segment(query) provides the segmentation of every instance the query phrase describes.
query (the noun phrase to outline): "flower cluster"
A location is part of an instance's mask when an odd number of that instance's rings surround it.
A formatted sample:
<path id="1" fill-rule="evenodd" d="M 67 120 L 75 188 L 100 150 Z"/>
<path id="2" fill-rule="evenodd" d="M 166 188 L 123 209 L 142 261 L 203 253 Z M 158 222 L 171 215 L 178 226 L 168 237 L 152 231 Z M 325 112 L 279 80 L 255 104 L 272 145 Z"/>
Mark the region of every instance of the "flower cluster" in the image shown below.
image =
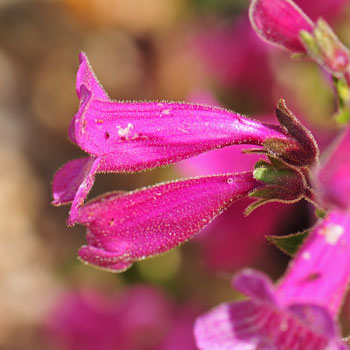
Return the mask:
<path id="1" fill-rule="evenodd" d="M 86 224 L 88 245 L 79 249 L 79 257 L 87 263 L 113 271 L 124 271 L 135 261 L 164 252 L 186 241 L 211 221 L 235 200 L 248 196 L 255 198 L 255 202 L 246 209 L 248 213 L 262 203 L 275 200 L 293 202 L 302 198 L 310 198 L 312 194 L 302 170 L 317 162 L 318 148 L 310 132 L 304 128 L 281 100 L 275 112 L 281 125 L 265 124 L 223 109 L 204 105 L 166 102 L 118 102 L 110 100 L 96 79 L 85 54 L 81 54 L 77 82 L 77 93 L 80 100 L 79 111 L 74 117 L 69 130 L 69 139 L 88 153 L 88 157 L 70 161 L 56 172 L 53 182 L 53 204 L 60 205 L 72 202 L 68 224 Z M 127 193 L 119 192 L 106 194 L 84 205 L 84 200 L 93 184 L 96 172 L 134 172 L 169 164 L 213 149 L 236 144 L 249 144 L 259 147 L 248 151 L 269 155 L 271 162 L 259 161 L 254 171 L 202 177 L 170 182 Z"/>
<path id="2" fill-rule="evenodd" d="M 274 201 L 290 203 L 305 199 L 315 205 L 320 219 L 309 232 L 283 238 L 269 237 L 281 248 L 289 245 L 289 253 L 297 252 L 285 275 L 275 287 L 265 275 L 246 269 L 235 277 L 233 285 L 250 299 L 245 301 L 222 305 L 197 319 L 195 333 L 198 349 L 207 350 L 336 350 L 346 349 L 346 344 L 342 342 L 336 320 L 350 277 L 350 183 L 348 174 L 350 169 L 350 131 L 348 125 L 320 162 L 317 143 L 309 130 L 304 127 L 282 99 L 278 102 L 275 113 L 278 123 L 272 124 L 260 122 L 221 108 L 178 102 L 124 102 L 111 100 L 96 78 L 86 56 L 81 53 L 76 89 L 81 104 L 69 128 L 69 139 L 87 153 L 87 157 L 70 161 L 56 172 L 53 182 L 53 204 L 60 205 L 72 202 L 67 225 L 81 224 L 87 227 L 87 244 L 79 249 L 79 257 L 86 263 L 105 270 L 119 272 L 127 269 L 135 262 L 167 251 L 190 239 L 235 201 L 247 197 L 253 200 L 244 212 L 248 215 L 258 206 Z M 301 56 L 308 56 L 333 77 L 342 123 L 350 120 L 350 54 L 326 22 L 320 18 L 315 24 L 292 0 L 252 0 L 249 12 L 251 24 L 261 38 Z M 84 204 L 97 173 L 109 172 L 130 173 L 167 165 L 216 149 L 235 145 L 255 145 L 244 152 L 262 155 L 253 168 L 241 173 L 232 173 L 177 180 L 128 192 L 114 192 L 105 194 Z"/>

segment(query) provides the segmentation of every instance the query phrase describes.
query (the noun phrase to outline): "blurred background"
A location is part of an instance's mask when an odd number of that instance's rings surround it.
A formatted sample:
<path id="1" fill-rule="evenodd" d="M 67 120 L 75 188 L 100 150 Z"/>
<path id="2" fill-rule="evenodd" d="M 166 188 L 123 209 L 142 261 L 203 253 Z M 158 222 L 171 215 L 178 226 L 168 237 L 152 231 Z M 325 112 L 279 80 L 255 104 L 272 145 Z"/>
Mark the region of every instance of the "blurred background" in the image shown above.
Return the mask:
<path id="1" fill-rule="evenodd" d="M 242 213 L 247 202 L 235 204 L 211 224 L 192 241 L 163 256 L 137 263 L 127 272 L 117 275 L 87 267 L 76 260 L 76 251 L 84 242 L 85 231 L 83 227 L 66 228 L 65 223 L 69 207 L 51 207 L 51 181 L 54 173 L 63 163 L 84 154 L 67 140 L 68 125 L 78 106 L 75 90 L 75 78 L 80 50 L 86 52 L 97 75 L 112 99 L 123 100 L 184 100 L 223 106 L 243 114 L 272 121 L 274 108 L 279 98 L 284 97 L 292 110 L 313 132 L 323 150 L 337 130 L 332 116 L 336 108 L 329 77 L 311 62 L 292 60 L 288 54 L 262 43 L 251 30 L 247 16 L 249 0 L 0 0 L 0 312 L 0 349 L 105 350 L 195 350 L 191 325 L 198 314 L 221 302 L 240 297 L 230 286 L 231 275 L 244 266 L 256 267 L 278 280 L 288 263 L 287 257 L 265 242 L 264 235 L 292 233 L 305 229 L 315 221 L 311 208 L 305 202 L 294 205 L 268 204 L 245 219 Z M 112 190 L 130 190 L 162 181 L 181 177 L 251 169 L 257 158 L 251 155 L 242 156 L 239 148 L 231 147 L 187 160 L 175 166 L 132 175 L 99 175 L 90 197 Z M 320 16 L 327 19 L 344 42 L 350 46 L 350 10 L 348 0 L 297 0 L 313 20 Z M 350 307 L 346 302 L 342 316 L 344 334 L 350 334 Z"/>

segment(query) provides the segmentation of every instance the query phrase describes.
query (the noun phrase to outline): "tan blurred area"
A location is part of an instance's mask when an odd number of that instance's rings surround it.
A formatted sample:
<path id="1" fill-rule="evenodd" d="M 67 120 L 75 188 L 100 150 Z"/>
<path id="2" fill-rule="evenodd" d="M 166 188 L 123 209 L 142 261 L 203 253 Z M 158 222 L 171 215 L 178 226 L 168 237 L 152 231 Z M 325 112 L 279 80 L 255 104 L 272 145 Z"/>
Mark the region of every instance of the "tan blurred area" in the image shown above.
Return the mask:
<path id="1" fill-rule="evenodd" d="M 107 290 L 114 290 L 120 283 L 120 277 L 93 270 L 75 261 L 76 251 L 84 240 L 84 228 L 66 229 L 65 222 L 69 207 L 51 208 L 51 180 L 55 170 L 65 162 L 82 154 L 66 137 L 68 125 L 78 106 L 78 100 L 75 93 L 75 77 L 78 65 L 78 55 L 80 51 L 86 51 L 98 76 L 112 98 L 121 99 L 170 98 L 183 99 L 200 76 L 190 72 L 192 54 L 183 52 L 187 24 L 180 20 L 186 4 L 185 0 L 73 0 L 51 1 L 0 1 L 0 249 L 0 349 L 38 349 L 42 346 L 37 330 L 61 290 L 89 285 L 97 285 Z M 163 172 L 141 176 L 125 177 L 110 176 L 96 184 L 96 193 L 120 188 L 131 189 L 149 183 L 156 182 L 160 176 L 169 177 Z M 180 63 L 174 70 L 172 62 L 166 61 L 170 57 Z"/>
<path id="2" fill-rule="evenodd" d="M 76 261 L 76 251 L 84 242 L 84 227 L 67 228 L 65 222 L 69 207 L 55 208 L 51 206 L 51 182 L 54 172 L 68 160 L 82 156 L 83 152 L 69 142 L 66 136 L 69 122 L 79 106 L 75 91 L 75 77 L 78 66 L 78 55 L 80 51 L 86 52 L 97 75 L 112 99 L 125 100 L 165 99 L 170 100 L 186 100 L 191 93 L 200 89 L 224 90 L 214 83 L 193 48 L 193 37 L 200 21 L 207 23 L 216 14 L 198 12 L 195 5 L 201 1 L 183 0 L 0 0 L 0 349 L 47 349 L 41 342 L 38 329 L 59 292 L 65 289 L 96 285 L 107 291 L 135 281 L 164 284 L 171 290 L 205 299 L 204 294 L 212 292 L 207 303 L 213 305 L 232 296 L 228 274 L 224 278 L 199 271 L 204 267 L 194 261 L 192 247 L 184 248 L 182 253 L 162 257 L 161 263 L 148 265 L 151 272 L 136 267 L 123 275 L 114 275 L 94 270 Z M 99 175 L 91 197 L 109 190 L 129 190 L 179 176 L 172 167 L 146 173 L 131 175 Z M 322 91 L 324 97 L 316 109 L 315 116 L 322 108 L 331 114 L 333 106 L 328 90 Z M 299 74 L 292 70 L 290 74 L 276 77 L 287 91 L 295 89 L 289 75 Z M 219 26 L 229 19 L 219 17 L 213 21 Z M 304 85 L 304 90 L 298 90 L 301 95 L 310 88 Z M 172 266 L 169 273 L 160 266 Z M 238 112 L 245 112 L 243 102 Z M 299 109 L 308 108 L 302 102 Z M 277 64 L 285 69 L 284 63 Z M 270 268 L 274 264 L 266 263 Z"/>

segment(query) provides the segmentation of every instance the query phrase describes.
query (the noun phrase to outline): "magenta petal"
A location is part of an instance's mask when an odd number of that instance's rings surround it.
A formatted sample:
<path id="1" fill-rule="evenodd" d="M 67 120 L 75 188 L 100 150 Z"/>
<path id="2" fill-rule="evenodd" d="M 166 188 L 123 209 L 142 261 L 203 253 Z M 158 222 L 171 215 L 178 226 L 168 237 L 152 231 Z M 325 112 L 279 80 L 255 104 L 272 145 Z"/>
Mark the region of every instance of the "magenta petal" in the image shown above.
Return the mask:
<path id="1" fill-rule="evenodd" d="M 70 139 L 73 143 L 77 143 L 75 129 L 77 121 L 80 117 L 79 113 L 83 108 L 86 104 L 90 98 L 94 98 L 108 101 L 110 100 L 107 94 L 102 87 L 98 81 L 92 69 L 87 57 L 85 53 L 81 52 L 79 56 L 79 60 L 80 64 L 77 74 L 76 81 L 76 91 L 77 95 L 80 100 L 80 108 L 78 113 L 74 117 L 71 123 L 69 128 L 68 135 Z"/>
<path id="2" fill-rule="evenodd" d="M 137 260 L 165 252 L 177 246 L 190 238 L 230 205 L 232 201 L 247 195 L 250 191 L 263 185 L 252 177 L 252 172 L 248 173 L 221 175 L 183 180 L 171 182 L 125 194 L 117 193 L 108 194 L 88 203 L 80 209 L 77 222 L 87 226 L 89 246 L 100 249 L 93 258 L 94 250 L 87 251 L 88 248 L 84 248 L 84 257 L 80 252 L 80 257 L 90 263 L 104 268 L 120 270 L 118 266 L 125 266 Z M 102 256 L 102 250 L 107 251 Z"/>
<path id="3" fill-rule="evenodd" d="M 253 27 L 257 34 L 264 40 L 270 43 L 287 49 L 296 52 L 305 53 L 305 50 L 300 40 L 299 36 L 300 30 L 312 31 L 314 24 L 308 16 L 291 0 L 253 0 L 251 3 L 249 13 L 250 20 Z"/>
<path id="4" fill-rule="evenodd" d="M 95 176 L 100 159 L 92 157 L 87 157 L 85 158 L 76 159 L 67 163 L 61 168 L 56 173 L 53 180 L 53 200 L 52 204 L 57 205 L 61 205 L 73 202 L 71 208 L 67 224 L 72 225 L 76 217 L 79 207 L 83 204 L 86 197 L 94 182 Z"/>
<path id="5" fill-rule="evenodd" d="M 209 150 L 229 145 L 242 143 L 262 146 L 264 141 L 269 138 L 289 140 L 280 127 L 261 123 L 220 108 L 193 104 L 160 102 L 136 102 L 132 103 L 103 101 L 94 99 L 88 95 L 84 88 L 83 98 L 88 101 L 81 104 L 80 109 L 76 116 L 75 125 L 75 138 L 79 146 L 88 153 L 103 157 L 100 171 L 132 172 L 173 163 Z"/>
<path id="6" fill-rule="evenodd" d="M 325 334 L 328 338 L 337 337 L 337 332 L 334 321 L 329 314 L 324 308 L 317 305 L 301 304 L 296 304 L 288 307 L 288 310 L 306 323 L 312 326 L 312 328 L 319 332 Z"/>
<path id="7" fill-rule="evenodd" d="M 99 84 L 84 54 L 82 53 L 80 66 L 77 77 L 77 93 L 80 99 L 80 108 L 70 124 L 69 135 L 70 139 L 91 155 L 102 157 L 99 171 L 132 172 L 169 164 L 213 149 L 235 144 L 251 144 L 262 146 L 266 139 L 280 139 L 294 143 L 280 126 L 265 124 L 244 117 L 236 113 L 217 107 L 211 107 L 197 104 L 166 102 L 119 102 L 110 100 Z"/>
<path id="8" fill-rule="evenodd" d="M 349 208 L 350 204 L 350 129 L 348 126 L 345 131 L 338 139 L 329 152 L 320 169 L 316 170 L 316 177 L 318 192 L 323 202 L 327 205 L 343 208 L 344 209 Z"/>
<path id="9" fill-rule="evenodd" d="M 254 321 L 257 321 L 259 316 L 255 305 L 249 301 L 244 301 L 230 304 L 227 303 L 220 305 L 209 312 L 197 318 L 194 328 L 194 333 L 199 350 L 255 350 L 258 344 L 258 340 L 255 332 Z"/>
<path id="10" fill-rule="evenodd" d="M 309 305 L 294 305 L 285 310 L 280 308 L 272 303 L 262 302 L 253 299 L 250 301 L 246 301 L 220 305 L 197 319 L 194 329 L 197 345 L 200 350 L 322 350 L 341 350 L 346 349 L 339 336 L 332 317 L 321 307 Z"/>
<path id="11" fill-rule="evenodd" d="M 91 157 L 82 158 L 73 160 L 65 164 L 55 173 L 53 181 L 53 199 L 52 204 L 58 206 L 70 203 L 74 200 L 76 193 L 81 185 L 86 179 L 91 170 L 96 158 Z"/>
<path id="12" fill-rule="evenodd" d="M 81 86 L 84 85 L 91 91 L 94 98 L 105 100 L 109 100 L 108 94 L 104 90 L 102 86 L 99 82 L 92 69 L 87 57 L 85 53 L 81 52 L 79 56 L 79 60 L 80 66 L 77 74 L 76 85 L 76 91 L 79 98 L 81 98 L 80 91 Z"/>
<path id="13" fill-rule="evenodd" d="M 91 246 L 82 246 L 77 253 L 79 257 L 84 263 L 93 265 L 95 267 L 99 267 L 104 270 L 115 272 L 122 272 L 128 269 L 132 264 L 128 259 L 128 254 L 127 247 L 123 247 L 114 252 L 107 251 L 103 249 L 98 248 Z"/>
<path id="14" fill-rule="evenodd" d="M 277 289 L 276 294 L 280 303 L 286 306 L 293 304 L 316 304 L 322 306 L 333 315 L 337 314 L 349 282 L 350 276 L 350 214 L 339 211 L 332 211 L 328 215 L 310 234 L 295 258 L 289 267 L 289 270 Z"/>
<path id="15" fill-rule="evenodd" d="M 300 319 L 291 312 L 284 310 L 278 308 L 272 304 L 264 303 L 256 303 L 253 301 L 245 301 L 228 304 L 224 304 L 199 317 L 196 322 L 194 330 L 198 348 L 201 350 L 291 350 L 323 350 L 330 349 L 339 350 L 343 347 L 327 334 L 322 333 L 322 330 L 313 329 L 310 325 Z"/>
<path id="16" fill-rule="evenodd" d="M 250 269 L 246 269 L 241 272 L 233 279 L 232 283 L 235 288 L 242 293 L 249 297 L 254 298 L 263 302 L 275 303 L 275 298 L 272 284 L 268 278 L 263 274 Z"/>

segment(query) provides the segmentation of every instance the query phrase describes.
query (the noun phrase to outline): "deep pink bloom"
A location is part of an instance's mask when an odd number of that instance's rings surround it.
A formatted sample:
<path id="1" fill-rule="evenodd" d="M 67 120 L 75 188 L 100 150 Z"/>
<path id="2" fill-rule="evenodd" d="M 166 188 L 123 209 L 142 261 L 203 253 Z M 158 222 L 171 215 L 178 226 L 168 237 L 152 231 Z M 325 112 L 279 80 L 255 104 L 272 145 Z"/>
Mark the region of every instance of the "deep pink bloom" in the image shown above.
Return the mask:
<path id="1" fill-rule="evenodd" d="M 288 272 L 280 284 L 275 289 L 268 278 L 258 273 L 248 270 L 239 274 L 233 282 L 235 287 L 251 300 L 221 305 L 197 319 L 195 327 L 195 336 L 200 350 L 297 350 L 326 350 L 330 349 L 335 350 L 346 349 L 346 345 L 342 342 L 334 320 L 336 316 L 348 285 L 350 274 L 350 214 L 339 211 L 334 211 L 314 229 L 291 265 Z"/>
<path id="2" fill-rule="evenodd" d="M 67 224 L 74 224 L 79 210 L 93 184 L 96 172 L 133 172 L 169 164 L 213 149 L 235 144 L 253 144 L 262 147 L 267 140 L 279 140 L 288 144 L 288 151 L 294 156 L 301 148 L 297 141 L 287 135 L 286 131 L 279 126 L 264 124 L 220 108 L 193 104 L 164 102 L 119 102 L 111 101 L 97 81 L 85 55 L 81 53 L 80 58 L 81 63 L 77 76 L 77 93 L 80 100 L 79 111 L 74 117 L 69 130 L 69 138 L 91 156 L 70 161 L 56 172 L 53 182 L 53 204 L 60 205 L 73 202 Z"/>
<path id="3" fill-rule="evenodd" d="M 76 222 L 86 225 L 88 230 L 87 237 L 89 245 L 82 247 L 79 251 L 79 257 L 85 262 L 113 271 L 122 271 L 130 267 L 134 261 L 165 252 L 175 247 L 189 239 L 230 205 L 233 201 L 245 196 L 250 192 L 264 185 L 253 178 L 252 172 L 237 174 L 220 175 L 176 181 L 154 186 L 129 193 L 110 193 L 88 203 L 80 209 Z"/>
<path id="4" fill-rule="evenodd" d="M 108 295 L 98 290 L 69 291 L 60 297 L 46 319 L 43 329 L 43 334 L 47 341 L 48 348 L 58 350 L 171 350 L 175 349 L 192 350 L 196 349 L 192 332 L 192 327 L 195 313 L 193 305 L 177 305 L 164 294 L 161 290 L 143 285 L 137 285 L 127 288 L 120 292 Z M 175 330 L 181 339 L 174 339 Z"/>
<path id="5" fill-rule="evenodd" d="M 263 40 L 296 53 L 306 54 L 324 68 L 332 74 L 338 77 L 345 76 L 349 81 L 350 67 L 350 51 L 338 38 L 326 22 L 319 18 L 316 24 L 291 0 L 253 0 L 250 5 L 249 14 L 251 23 L 256 32 Z"/>

